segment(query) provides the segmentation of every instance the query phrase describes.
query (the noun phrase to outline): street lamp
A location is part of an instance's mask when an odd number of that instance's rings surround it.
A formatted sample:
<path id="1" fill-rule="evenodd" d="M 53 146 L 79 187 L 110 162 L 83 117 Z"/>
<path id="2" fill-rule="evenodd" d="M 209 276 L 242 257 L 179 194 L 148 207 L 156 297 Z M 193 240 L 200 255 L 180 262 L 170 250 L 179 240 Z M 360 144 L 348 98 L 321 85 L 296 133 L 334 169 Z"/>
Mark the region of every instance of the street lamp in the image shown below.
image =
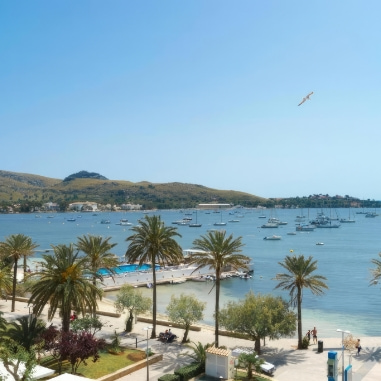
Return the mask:
<path id="1" fill-rule="evenodd" d="M 342 381 L 344 381 L 344 335 L 345 333 L 348 334 L 350 333 L 350 331 L 342 330 L 341 329 L 337 329 L 337 332 L 341 332 L 342 334 Z"/>
<path id="2" fill-rule="evenodd" d="M 149 354 L 149 330 L 151 330 L 154 328 L 151 326 L 150 326 L 142 328 L 147 332 L 147 347 L 146 351 L 147 367 L 147 381 L 149 381 L 149 360 L 148 362 Z"/>

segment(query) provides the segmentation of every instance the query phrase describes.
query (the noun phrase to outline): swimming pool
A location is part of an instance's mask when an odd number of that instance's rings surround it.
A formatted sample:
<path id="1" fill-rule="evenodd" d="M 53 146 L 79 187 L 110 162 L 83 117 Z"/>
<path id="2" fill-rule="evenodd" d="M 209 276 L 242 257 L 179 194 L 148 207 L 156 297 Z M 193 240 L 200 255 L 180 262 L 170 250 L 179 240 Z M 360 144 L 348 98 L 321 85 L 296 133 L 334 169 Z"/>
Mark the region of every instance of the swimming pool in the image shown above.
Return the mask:
<path id="1" fill-rule="evenodd" d="M 113 268 L 116 274 L 122 274 L 131 272 L 142 271 L 147 271 L 151 270 L 151 265 L 147 264 L 144 264 L 141 266 L 134 264 L 125 264 Z M 104 268 L 98 269 L 98 273 L 103 276 L 109 275 L 109 271 Z M 160 265 L 156 265 L 155 269 L 158 270 L 160 269 Z"/>

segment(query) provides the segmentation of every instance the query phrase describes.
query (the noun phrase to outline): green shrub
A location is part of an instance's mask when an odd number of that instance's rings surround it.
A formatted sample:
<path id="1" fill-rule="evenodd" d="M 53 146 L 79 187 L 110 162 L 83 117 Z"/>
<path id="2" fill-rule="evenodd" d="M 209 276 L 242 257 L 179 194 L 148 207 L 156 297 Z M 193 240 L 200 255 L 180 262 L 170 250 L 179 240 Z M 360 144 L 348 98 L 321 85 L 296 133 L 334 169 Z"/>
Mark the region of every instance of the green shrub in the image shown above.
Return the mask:
<path id="1" fill-rule="evenodd" d="M 158 377 L 158 381 L 180 381 L 180 376 L 175 374 L 168 374 L 164 375 L 159 378 Z"/>
<path id="2" fill-rule="evenodd" d="M 196 363 L 190 363 L 192 364 L 183 367 L 175 371 L 174 374 L 180 376 L 179 380 L 182 381 L 187 381 L 192 378 L 199 375 L 205 371 L 205 366 L 204 364 Z"/>
<path id="3" fill-rule="evenodd" d="M 303 336 L 302 345 L 302 349 L 307 349 L 309 345 L 310 342 L 306 336 L 304 338 Z"/>

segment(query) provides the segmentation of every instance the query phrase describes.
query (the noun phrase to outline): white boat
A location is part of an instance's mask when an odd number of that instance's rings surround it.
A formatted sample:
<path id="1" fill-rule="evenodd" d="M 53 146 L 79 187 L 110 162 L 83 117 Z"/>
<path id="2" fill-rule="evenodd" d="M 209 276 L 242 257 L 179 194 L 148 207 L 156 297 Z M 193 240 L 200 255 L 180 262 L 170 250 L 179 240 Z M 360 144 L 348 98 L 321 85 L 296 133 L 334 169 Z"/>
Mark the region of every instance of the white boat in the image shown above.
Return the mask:
<path id="1" fill-rule="evenodd" d="M 316 245 L 324 245 L 324 243 L 322 242 L 317 242 Z"/>
<path id="2" fill-rule="evenodd" d="M 354 223 L 357 222 L 353 219 L 351 219 L 350 211 L 350 207 L 349 210 L 348 218 L 342 218 L 340 219 L 340 223 Z"/>
<path id="3" fill-rule="evenodd" d="M 354 223 L 357 222 L 353 219 L 347 218 L 349 219 L 341 218 L 340 221 L 340 223 Z"/>
<path id="4" fill-rule="evenodd" d="M 287 225 L 287 222 L 283 221 L 281 221 L 277 218 L 272 217 L 268 219 L 268 223 L 274 223 L 278 225 Z"/>
<path id="5" fill-rule="evenodd" d="M 222 219 L 222 212 L 220 212 L 221 217 L 221 221 L 220 222 L 216 222 L 215 221 L 214 226 L 225 226 L 226 224 L 226 222 L 223 222 Z"/>
<path id="6" fill-rule="evenodd" d="M 274 235 L 270 236 L 264 237 L 264 240 L 281 240 L 282 237 L 277 235 Z"/>
<path id="7" fill-rule="evenodd" d="M 241 221 L 237 219 L 233 219 L 228 221 L 230 223 L 236 223 Z"/>
<path id="8" fill-rule="evenodd" d="M 110 220 L 106 219 L 102 219 L 100 223 L 103 224 L 109 224 L 112 222 Z"/>
<path id="9" fill-rule="evenodd" d="M 264 224 L 260 227 L 263 228 L 278 228 L 279 226 L 278 224 L 274 223 L 268 223 Z"/>
<path id="10" fill-rule="evenodd" d="M 314 231 L 316 227 L 315 225 L 297 225 L 296 227 L 296 231 Z"/>
<path id="11" fill-rule="evenodd" d="M 203 225 L 197 222 L 197 209 L 196 211 L 196 221 L 195 223 L 191 223 L 190 222 L 189 227 L 200 227 Z"/>
<path id="12" fill-rule="evenodd" d="M 121 219 L 120 222 L 116 223 L 116 225 L 126 226 L 130 226 L 133 224 L 129 222 L 128 223 L 128 219 Z"/>

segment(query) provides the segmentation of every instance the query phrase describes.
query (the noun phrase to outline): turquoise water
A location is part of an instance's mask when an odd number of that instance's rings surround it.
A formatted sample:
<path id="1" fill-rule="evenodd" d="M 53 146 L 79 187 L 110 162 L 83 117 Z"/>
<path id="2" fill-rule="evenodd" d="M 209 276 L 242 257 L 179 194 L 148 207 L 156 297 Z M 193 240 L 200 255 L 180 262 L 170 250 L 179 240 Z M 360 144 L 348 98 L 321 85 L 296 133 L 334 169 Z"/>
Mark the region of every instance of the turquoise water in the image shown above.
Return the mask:
<path id="1" fill-rule="evenodd" d="M 148 271 L 151 269 L 151 265 L 145 264 L 141 266 L 136 265 L 132 264 L 124 264 L 126 265 L 121 265 L 113 268 L 114 272 L 117 274 L 121 274 L 133 272 L 138 271 Z M 102 275 L 109 275 L 109 271 L 103 268 L 100 268 L 98 272 Z M 160 267 L 161 266 L 157 266 L 154 268 L 159 269 Z"/>
<path id="2" fill-rule="evenodd" d="M 271 215 L 289 223 L 276 229 L 263 229 L 259 227 L 267 220 L 258 218 L 262 214 L 260 211 L 241 209 L 236 214 L 230 215 L 228 211 L 222 211 L 222 220 L 228 222 L 224 229 L 235 236 L 242 236 L 242 240 L 245 245 L 243 253 L 252 258 L 255 265 L 255 274 L 251 280 L 233 279 L 222 282 L 222 304 L 226 301 L 239 299 L 250 290 L 264 294 L 270 293 L 283 296 L 288 300 L 288 293 L 275 289 L 276 283 L 273 279 L 282 269 L 278 263 L 293 250 L 294 254 L 312 255 L 318 262 L 318 273 L 326 277 L 329 289 L 322 297 L 316 297 L 306 290 L 303 297 L 303 322 L 305 327 L 312 328 L 315 324 L 321 333 L 339 328 L 349 330 L 362 335 L 381 336 L 380 318 L 381 314 L 381 294 L 380 285 L 369 287 L 370 277 L 371 259 L 377 258 L 381 248 L 381 216 L 374 218 L 367 218 L 363 215 L 354 215 L 356 222 L 352 224 L 342 224 L 339 229 L 316 229 L 312 232 L 299 232 L 295 235 L 287 235 L 287 232 L 295 231 L 296 217 L 302 210 L 275 210 Z M 75 243 L 79 236 L 87 233 L 112 237 L 111 241 L 118 244 L 114 249 L 115 254 L 122 257 L 127 249 L 126 238 L 132 234 L 128 226 L 115 225 L 122 218 L 126 218 L 134 224 L 145 215 L 141 212 L 130 213 L 101 213 L 97 216 L 84 213 L 73 222 L 66 222 L 73 214 L 56 214 L 54 218 L 49 218 L 42 213 L 38 219 L 33 214 L 21 215 L 0 215 L 1 241 L 9 234 L 21 233 L 31 236 L 40 246 L 36 256 L 40 257 L 51 245 Z M 220 213 L 199 211 L 197 217 L 198 222 L 203 224 L 201 228 L 191 228 L 187 226 L 177 226 L 182 238 L 177 239 L 184 250 L 191 248 L 193 240 L 206 233 L 208 229 L 217 229 L 212 223 L 221 221 Z M 209 293 L 210 285 L 193 282 L 190 291 L 208 303 L 204 321 L 213 325 L 213 305 L 214 292 Z M 189 282 L 173 286 L 160 286 L 159 310 L 165 311 L 167 301 L 173 293 L 190 292 Z M 167 226 L 185 215 L 179 211 L 164 211 L 160 213 Z M 336 210 L 333 214 L 348 219 L 348 210 Z M 281 235 L 282 239 L 278 241 L 263 240 L 264 236 Z M 320 210 L 309 210 L 309 218 L 314 219 Z M 101 219 L 109 219 L 111 224 L 100 224 Z M 230 219 L 237 219 L 241 222 L 229 223 Z M 266 217 L 270 217 L 270 211 L 265 211 Z M 315 245 L 320 241 L 325 245 Z"/>

